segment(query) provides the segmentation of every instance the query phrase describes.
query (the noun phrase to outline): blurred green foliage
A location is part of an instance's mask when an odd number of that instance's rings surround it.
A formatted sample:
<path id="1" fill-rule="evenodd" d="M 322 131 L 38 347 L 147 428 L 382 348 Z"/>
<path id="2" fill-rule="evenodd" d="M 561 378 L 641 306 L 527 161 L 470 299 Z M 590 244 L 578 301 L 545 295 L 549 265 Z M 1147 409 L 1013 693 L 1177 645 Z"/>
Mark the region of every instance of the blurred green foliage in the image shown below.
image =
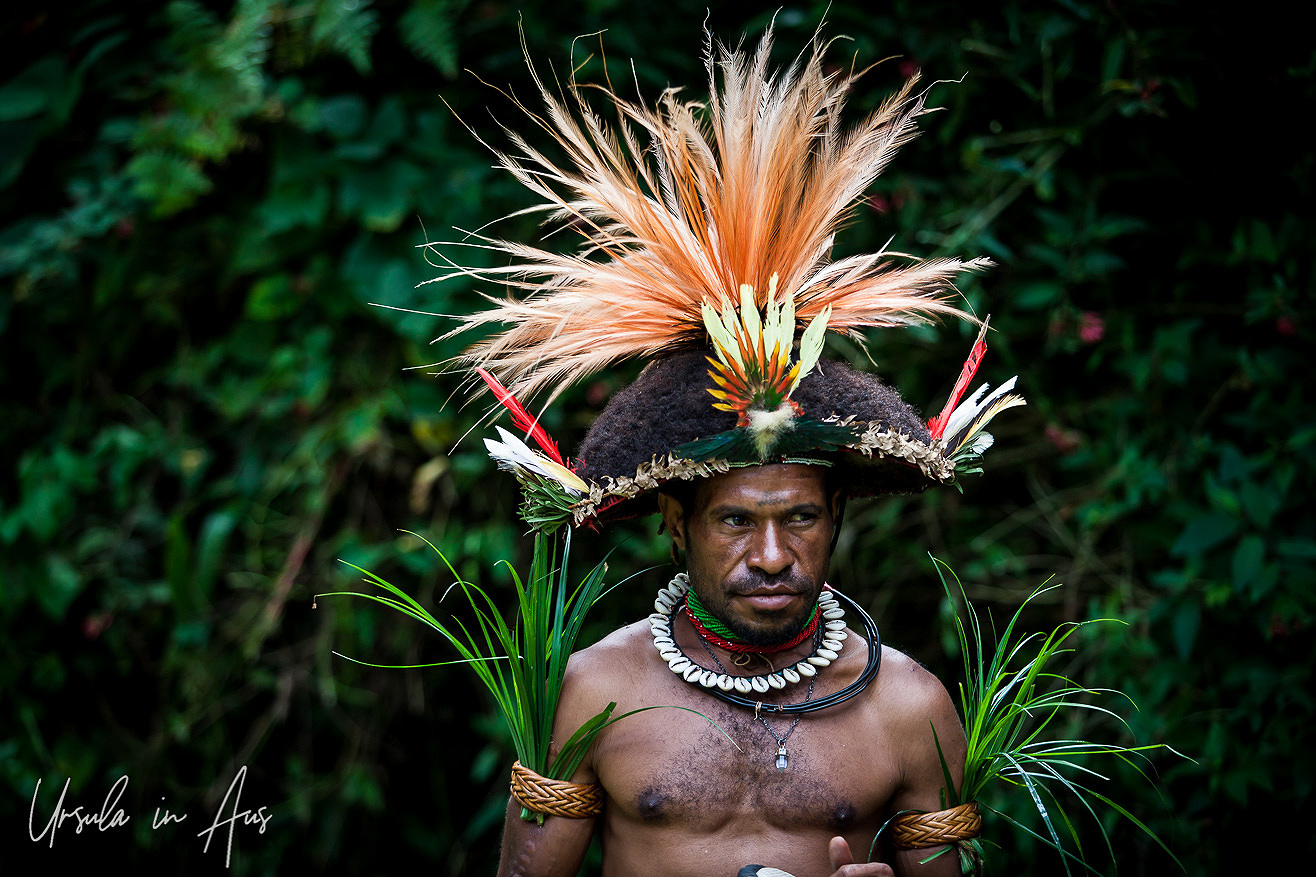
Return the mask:
<path id="1" fill-rule="evenodd" d="M 203 857 L 194 831 L 151 830 L 152 806 L 213 813 L 238 767 L 248 765 L 244 800 L 275 812 L 267 832 L 236 839 L 233 872 L 437 870 L 487 874 L 496 855 L 509 754 L 495 719 L 464 673 L 372 670 L 331 658 L 331 648 L 386 664 L 450 658 L 440 644 L 370 608 L 311 598 L 348 580 L 336 557 L 374 569 L 433 601 L 447 584 L 410 528 L 436 541 L 469 578 L 497 583 L 496 560 L 526 557 L 513 488 L 480 454 L 458 380 L 424 368 L 454 353 L 443 317 L 479 306 L 470 284 L 417 285 L 437 274 L 417 244 L 458 237 L 528 203 L 469 132 L 501 145 L 498 120 L 525 127 L 499 86 L 532 97 L 516 26 L 543 71 L 632 82 L 650 99 L 669 83 L 699 94 L 702 3 L 553 5 L 443 0 L 80 2 L 59 13 L 19 3 L 0 13 L 0 329 L 5 416 L 0 426 L 0 821 L 6 865 L 29 858 L 52 866 L 119 855 L 147 873 L 194 870 Z M 1197 760 L 1161 762 L 1155 788 L 1116 772 L 1108 789 L 1175 849 L 1192 874 L 1231 864 L 1258 806 L 1310 795 L 1315 519 L 1308 503 L 1316 419 L 1303 382 L 1313 335 L 1311 152 L 1283 127 L 1312 98 L 1313 50 L 1254 16 L 1182 15 L 1174 4 L 1070 1 L 974 10 L 937 2 L 830 6 L 826 33 L 849 35 L 834 56 L 875 64 L 852 103 L 871 107 L 917 66 L 932 79 L 936 113 L 873 191 L 837 246 L 851 251 L 883 245 L 922 255 L 992 255 L 1000 268 L 963 288 L 997 330 L 982 374 L 995 381 L 1017 372 L 1031 407 L 1003 418 L 985 476 L 954 492 L 853 505 L 833 578 L 875 608 L 886 638 L 955 680 L 930 550 L 958 570 L 976 603 L 1006 612 L 1052 572 L 1065 584 L 1034 626 L 1109 615 L 1128 620 L 1127 633 L 1084 640 L 1068 676 L 1132 694 L 1137 742 L 1166 742 Z M 937 410 L 971 341 L 965 328 L 874 334 L 868 352 L 913 403 Z M 21 835 L 38 778 L 90 806 L 124 773 L 132 825 L 101 836 L 65 832 L 51 850 Z M 549 429 L 570 447 L 621 375 L 580 388 L 544 416 Z M 827 6 L 808 2 L 775 13 L 782 59 L 802 48 Z M 1170 863 L 1129 829 L 1111 826 L 1121 873 L 1164 873 Z M 610 596 L 591 621 L 594 636 L 645 611 L 647 584 Z M 710 29 L 728 39 L 761 31 L 776 7 L 711 10 Z M 1002 835 L 997 872 L 1052 870 L 1044 852 Z M 622 552 L 638 570 L 665 554 L 654 536 L 634 531 Z M 523 217 L 498 223 L 497 234 L 529 240 L 540 230 Z M 470 263 L 481 251 L 442 244 L 428 258 Z"/>

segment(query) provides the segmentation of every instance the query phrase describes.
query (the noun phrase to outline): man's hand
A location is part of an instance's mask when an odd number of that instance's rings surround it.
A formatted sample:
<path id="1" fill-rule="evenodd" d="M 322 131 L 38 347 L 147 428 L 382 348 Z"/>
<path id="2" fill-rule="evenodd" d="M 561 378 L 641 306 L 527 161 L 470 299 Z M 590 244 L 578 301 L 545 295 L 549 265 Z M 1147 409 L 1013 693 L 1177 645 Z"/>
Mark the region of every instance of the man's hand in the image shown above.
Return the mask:
<path id="1" fill-rule="evenodd" d="M 856 864 L 848 843 L 843 837 L 838 836 L 832 838 L 829 844 L 829 853 L 830 863 L 835 872 L 833 877 L 894 877 L 894 870 L 888 865 L 880 863 Z"/>
<path id="2" fill-rule="evenodd" d="M 891 866 L 881 863 L 856 864 L 848 843 L 843 836 L 832 837 L 829 846 L 829 857 L 831 866 L 836 871 L 831 877 L 895 877 Z M 756 865 L 748 865 L 741 869 L 736 877 L 794 877 L 787 872 L 775 868 Z"/>

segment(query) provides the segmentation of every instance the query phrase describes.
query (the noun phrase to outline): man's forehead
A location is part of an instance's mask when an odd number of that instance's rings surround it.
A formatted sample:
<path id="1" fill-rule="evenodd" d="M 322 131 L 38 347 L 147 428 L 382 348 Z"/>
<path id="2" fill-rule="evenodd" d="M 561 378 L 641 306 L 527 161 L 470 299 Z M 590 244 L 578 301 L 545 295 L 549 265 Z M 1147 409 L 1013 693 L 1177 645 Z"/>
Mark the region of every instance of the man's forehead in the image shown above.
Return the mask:
<path id="1" fill-rule="evenodd" d="M 697 507 L 704 508 L 722 504 L 793 505 L 808 503 L 826 504 L 826 468 L 800 464 L 771 464 L 734 468 L 728 472 L 707 479 L 698 485 L 695 498 Z"/>

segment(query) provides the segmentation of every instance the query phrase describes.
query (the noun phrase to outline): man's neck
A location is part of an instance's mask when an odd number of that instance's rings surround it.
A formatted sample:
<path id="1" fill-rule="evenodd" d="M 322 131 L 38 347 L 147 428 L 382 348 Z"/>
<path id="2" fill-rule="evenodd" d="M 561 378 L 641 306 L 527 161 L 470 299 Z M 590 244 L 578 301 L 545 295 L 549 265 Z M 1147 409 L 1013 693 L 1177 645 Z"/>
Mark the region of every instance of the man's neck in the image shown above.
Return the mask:
<path id="1" fill-rule="evenodd" d="M 721 671 L 733 676 L 753 676 L 774 672 L 806 660 L 815 650 L 815 637 L 807 637 L 798 644 L 784 648 L 769 646 L 749 651 L 733 651 L 702 635 L 685 612 L 677 613 L 673 633 L 678 644 L 687 655 L 697 661 L 702 656 L 710 658 Z"/>

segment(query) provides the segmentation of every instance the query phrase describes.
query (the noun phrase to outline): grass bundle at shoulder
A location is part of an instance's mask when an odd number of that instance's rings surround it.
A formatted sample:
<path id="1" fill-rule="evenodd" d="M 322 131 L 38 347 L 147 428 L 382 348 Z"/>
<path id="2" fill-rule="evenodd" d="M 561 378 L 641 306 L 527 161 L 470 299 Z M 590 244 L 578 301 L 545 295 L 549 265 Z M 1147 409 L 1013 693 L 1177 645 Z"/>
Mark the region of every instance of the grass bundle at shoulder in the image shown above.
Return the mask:
<path id="1" fill-rule="evenodd" d="M 373 572 L 347 562 L 384 593 L 336 592 L 319 596 L 358 596 L 378 602 L 417 620 L 439 633 L 461 654 L 461 660 L 442 664 L 467 663 L 492 695 L 508 727 L 520 763 L 543 777 L 568 780 L 601 730 L 624 716 L 612 716 L 615 702 L 588 720 L 570 736 L 550 762 L 553 724 L 568 663 L 587 612 L 605 592 L 606 560 L 596 565 L 573 587 L 568 574 L 571 532 L 557 534 L 535 533 L 530 573 L 523 579 L 507 561 L 499 562 L 509 570 L 517 597 L 515 620 L 509 625 L 486 590 L 461 578 L 446 557 L 425 538 L 411 533 L 430 547 L 455 579 L 450 591 L 460 589 L 475 614 L 473 625 L 454 618 L 450 624 L 443 624 L 411 596 Z M 521 818 L 542 822 L 544 814 L 522 809 Z"/>
<path id="2" fill-rule="evenodd" d="M 1077 710 L 1106 714 L 1127 728 L 1125 720 L 1108 708 L 1088 700 L 1094 694 L 1129 699 L 1119 691 L 1084 687 L 1055 669 L 1056 658 L 1074 651 L 1065 645 L 1072 635 L 1087 625 L 1117 621 L 1105 619 L 1060 624 L 1047 635 L 1018 631 L 1021 615 L 1033 599 L 1060 585 L 1040 586 L 1016 610 L 1003 631 L 992 630 L 994 644 L 985 644 L 982 623 L 957 577 L 947 565 L 933 558 L 947 598 L 954 608 L 955 631 L 963 660 L 964 680 L 959 686 L 959 701 L 965 725 L 967 748 L 963 781 L 957 790 L 943 756 L 942 764 L 948 808 L 974 801 L 1012 826 L 1036 838 L 1059 852 L 1067 874 L 1074 863 L 1093 872 L 1085 860 L 1077 828 L 1067 809 L 1077 803 L 1095 819 L 1112 861 L 1115 855 L 1100 812 L 1109 809 L 1130 821 L 1178 862 L 1168 848 L 1148 826 L 1115 801 L 1093 788 L 1093 782 L 1107 779 L 1087 764 L 1091 756 L 1109 756 L 1129 765 L 1146 779 L 1147 753 L 1156 750 L 1174 751 L 1163 744 L 1128 746 L 1052 737 L 1059 722 L 1075 717 Z M 1028 797 L 1041 823 L 1041 831 L 981 802 L 992 789 L 999 795 L 1001 783 Z M 982 840 L 976 839 L 960 846 L 965 867 L 972 871 L 982 862 Z"/>

